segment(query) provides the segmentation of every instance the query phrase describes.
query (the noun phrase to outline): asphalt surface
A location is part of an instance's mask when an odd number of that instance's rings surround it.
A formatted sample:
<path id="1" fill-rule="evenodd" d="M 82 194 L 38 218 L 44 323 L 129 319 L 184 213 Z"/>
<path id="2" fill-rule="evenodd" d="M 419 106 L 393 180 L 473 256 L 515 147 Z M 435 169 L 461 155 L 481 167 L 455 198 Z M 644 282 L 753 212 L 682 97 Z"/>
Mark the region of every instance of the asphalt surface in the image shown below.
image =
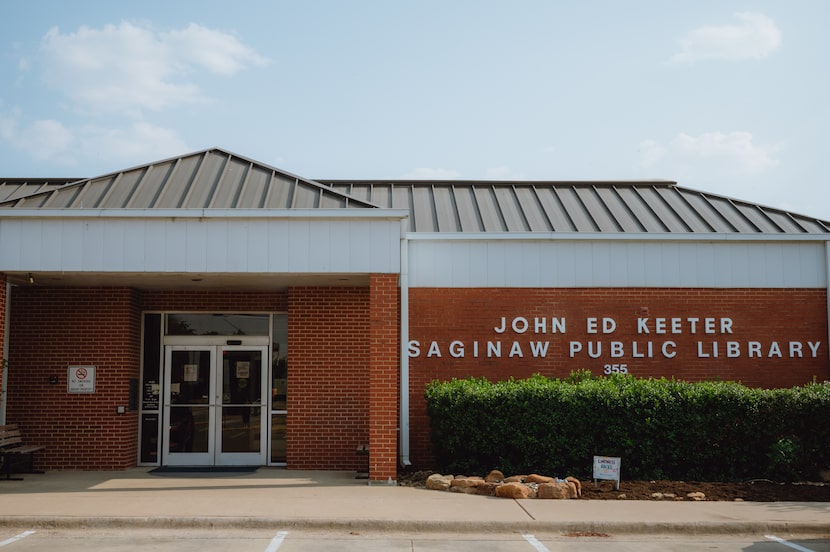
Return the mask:
<path id="1" fill-rule="evenodd" d="M 756 502 L 508 499 L 435 491 L 356 479 L 354 472 L 298 471 L 263 467 L 252 473 L 211 473 L 153 474 L 147 467 L 115 472 L 51 472 L 44 474 L 24 474 L 24 481 L 0 481 L 0 526 L 34 528 L 210 528 L 347 529 L 354 530 L 490 533 L 509 531 L 540 532 L 632 534 L 830 534 L 830 503 Z"/>

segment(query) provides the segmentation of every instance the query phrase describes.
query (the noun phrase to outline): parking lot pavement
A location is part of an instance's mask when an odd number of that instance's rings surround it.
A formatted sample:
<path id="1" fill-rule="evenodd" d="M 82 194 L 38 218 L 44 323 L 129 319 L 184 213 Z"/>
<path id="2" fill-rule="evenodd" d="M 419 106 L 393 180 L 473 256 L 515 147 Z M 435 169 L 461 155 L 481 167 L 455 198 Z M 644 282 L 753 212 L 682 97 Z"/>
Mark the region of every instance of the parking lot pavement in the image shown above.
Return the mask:
<path id="1" fill-rule="evenodd" d="M 58 549 L 62 552 L 86 552 L 90 550 L 104 550 L 120 552 L 158 551 L 197 552 L 308 552 L 336 550 L 342 552 L 437 552 L 442 551 L 465 552 L 630 552 L 739 552 L 830 552 L 829 537 L 792 537 L 787 539 L 773 535 L 623 535 L 546 533 L 534 534 L 513 532 L 480 534 L 414 533 L 343 530 L 313 531 L 301 530 L 177 529 L 50 529 L 28 530 L 14 533 L 5 528 L 0 530 L 0 550 L 12 552 L 27 552 Z"/>

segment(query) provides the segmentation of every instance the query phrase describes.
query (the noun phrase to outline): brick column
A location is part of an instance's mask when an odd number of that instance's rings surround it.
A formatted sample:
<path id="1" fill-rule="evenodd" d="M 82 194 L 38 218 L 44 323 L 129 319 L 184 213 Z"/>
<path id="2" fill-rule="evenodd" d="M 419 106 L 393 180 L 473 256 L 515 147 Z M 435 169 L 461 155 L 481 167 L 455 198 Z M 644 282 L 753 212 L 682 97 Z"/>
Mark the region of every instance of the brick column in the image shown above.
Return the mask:
<path id="1" fill-rule="evenodd" d="M 7 307 L 7 279 L 5 273 L 0 273 L 0 392 L 5 397 L 6 390 L 2 388 L 3 377 L 5 372 L 5 362 L 4 351 L 2 345 L 4 343 L 6 332 L 9 330 L 5 327 Z"/>
<path id="2" fill-rule="evenodd" d="M 369 373 L 369 480 L 379 481 L 396 480 L 397 472 L 397 439 L 399 367 L 399 294 L 397 274 L 371 274 L 370 279 L 370 350 Z"/>

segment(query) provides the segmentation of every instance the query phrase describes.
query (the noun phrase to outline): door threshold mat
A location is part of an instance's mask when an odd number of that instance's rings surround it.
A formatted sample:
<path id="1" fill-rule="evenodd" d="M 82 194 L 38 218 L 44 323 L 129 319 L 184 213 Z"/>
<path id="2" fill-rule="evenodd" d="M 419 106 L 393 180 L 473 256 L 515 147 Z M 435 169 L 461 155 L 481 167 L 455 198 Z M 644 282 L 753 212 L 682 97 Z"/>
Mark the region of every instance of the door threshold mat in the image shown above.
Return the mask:
<path id="1" fill-rule="evenodd" d="M 163 466 L 150 470 L 149 473 L 156 474 L 226 474 L 233 473 L 235 474 L 254 473 L 258 470 L 258 466 L 198 466 L 194 467 L 180 466 Z"/>

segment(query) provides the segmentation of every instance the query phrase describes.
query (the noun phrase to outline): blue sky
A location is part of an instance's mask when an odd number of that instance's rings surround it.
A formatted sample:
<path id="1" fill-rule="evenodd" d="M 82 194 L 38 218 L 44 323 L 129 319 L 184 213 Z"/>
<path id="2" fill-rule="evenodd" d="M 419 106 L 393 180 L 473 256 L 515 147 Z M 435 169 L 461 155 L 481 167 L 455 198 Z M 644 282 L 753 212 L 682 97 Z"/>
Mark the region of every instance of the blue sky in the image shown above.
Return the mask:
<path id="1" fill-rule="evenodd" d="M 830 3 L 823 0 L 757 1 L 609 1 L 365 0 L 143 2 L 6 0 L 0 26 L 0 177 L 90 177 L 214 146 L 311 178 L 422 178 L 576 180 L 665 178 L 686 186 L 830 220 L 830 146 L 828 142 L 830 83 Z"/>

